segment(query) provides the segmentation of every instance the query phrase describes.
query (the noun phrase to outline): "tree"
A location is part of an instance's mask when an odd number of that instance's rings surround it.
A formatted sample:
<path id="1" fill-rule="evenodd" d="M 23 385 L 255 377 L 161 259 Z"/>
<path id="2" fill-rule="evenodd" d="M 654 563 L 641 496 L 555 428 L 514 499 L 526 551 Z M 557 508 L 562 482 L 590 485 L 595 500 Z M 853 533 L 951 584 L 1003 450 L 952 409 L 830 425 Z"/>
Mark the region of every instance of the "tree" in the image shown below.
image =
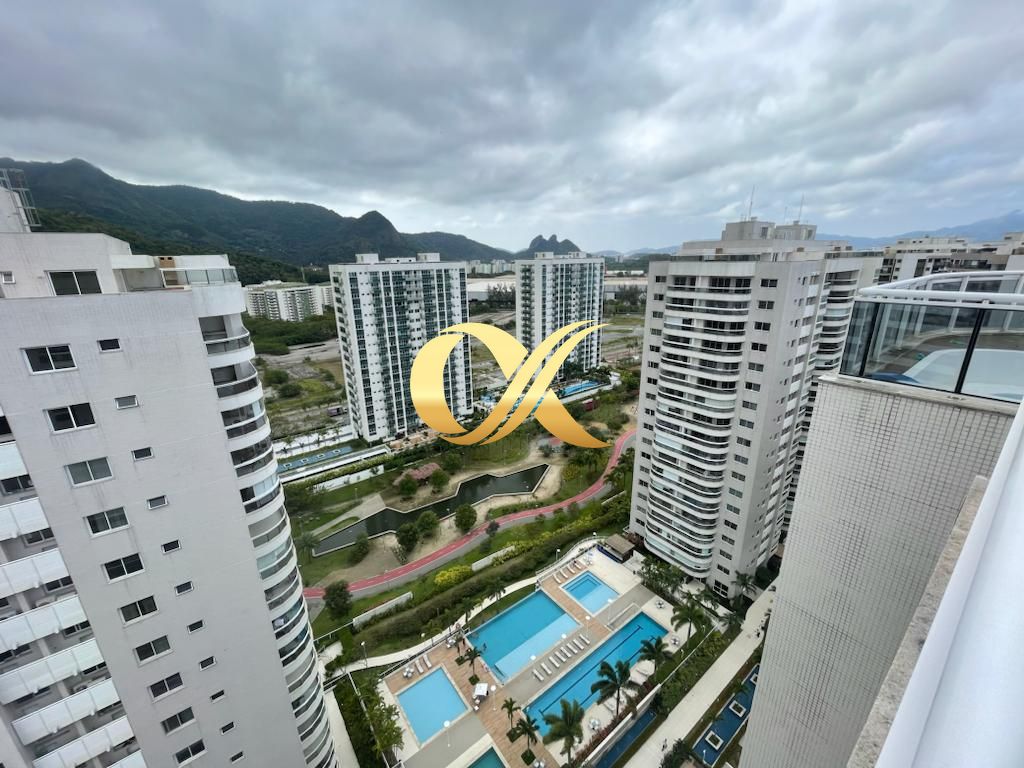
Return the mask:
<path id="1" fill-rule="evenodd" d="M 471 504 L 464 504 L 456 509 L 454 518 L 456 527 L 464 534 L 469 532 L 475 525 L 477 517 L 477 513 Z"/>
<path id="2" fill-rule="evenodd" d="M 725 616 L 725 624 L 727 631 L 736 631 L 742 628 L 744 618 L 738 611 L 732 611 Z"/>
<path id="3" fill-rule="evenodd" d="M 755 578 L 750 574 L 741 572 L 736 574 L 733 584 L 739 589 L 741 594 L 746 595 L 755 585 Z"/>
<path id="4" fill-rule="evenodd" d="M 429 482 L 435 493 L 440 492 L 447 484 L 449 480 L 449 476 L 443 469 L 438 468 L 429 476 Z"/>
<path id="5" fill-rule="evenodd" d="M 528 748 L 533 746 L 538 741 L 539 723 L 529 714 L 524 712 L 521 716 L 516 726 L 518 732 L 526 738 Z"/>
<path id="6" fill-rule="evenodd" d="M 339 580 L 328 585 L 325 590 L 324 599 L 325 606 L 328 611 L 335 619 L 339 619 L 347 615 L 351 609 L 352 601 L 348 582 L 344 580 Z"/>
<path id="7" fill-rule="evenodd" d="M 441 457 L 441 465 L 444 470 L 450 473 L 456 472 L 463 467 L 463 456 L 456 450 L 450 450 Z"/>
<path id="8" fill-rule="evenodd" d="M 577 742 L 583 742 L 583 732 L 582 723 L 585 711 L 578 701 L 562 699 L 560 702 L 561 706 L 561 714 L 544 714 L 544 720 L 550 729 L 543 739 L 544 743 L 549 743 L 560 740 L 564 740 L 562 754 L 566 754 L 570 764 L 572 759 L 572 751 Z"/>
<path id="9" fill-rule="evenodd" d="M 407 555 L 411 554 L 419 540 L 419 530 L 415 523 L 410 522 L 400 526 L 396 533 L 397 543 Z"/>
<path id="10" fill-rule="evenodd" d="M 279 369 L 268 369 L 264 375 L 264 383 L 270 386 L 277 387 L 284 384 L 289 381 L 290 377 L 286 371 Z"/>
<path id="11" fill-rule="evenodd" d="M 304 555 L 308 558 L 312 553 L 316 546 L 320 543 L 320 539 L 311 532 L 306 531 L 299 534 L 295 537 L 294 544 L 300 555 L 300 557 Z"/>
<path id="12" fill-rule="evenodd" d="M 285 502 L 290 515 L 301 515 L 318 508 L 322 507 L 324 491 L 315 484 L 292 483 L 285 486 Z"/>
<path id="13" fill-rule="evenodd" d="M 416 492 L 418 488 L 418 484 L 410 475 L 406 474 L 399 480 L 397 487 L 401 497 L 405 499 L 411 498 Z"/>
<path id="14" fill-rule="evenodd" d="M 275 389 L 278 395 L 283 398 L 291 398 L 296 397 L 301 394 L 302 390 L 298 384 L 294 382 L 286 382 Z"/>
<path id="15" fill-rule="evenodd" d="M 520 711 L 521 707 L 517 703 L 514 698 L 506 698 L 502 705 L 502 709 L 508 714 L 510 731 L 513 726 L 513 717 L 516 711 Z"/>
<path id="16" fill-rule="evenodd" d="M 640 661 L 650 661 L 656 671 L 661 664 L 671 659 L 672 653 L 665 645 L 663 638 L 659 637 L 658 638 L 648 639 L 641 642 L 640 649 L 638 657 Z"/>
<path id="17" fill-rule="evenodd" d="M 674 630 L 679 631 L 684 624 L 689 626 L 686 639 L 688 642 L 696 625 L 704 616 L 704 610 L 694 601 L 687 601 L 682 604 L 674 607 L 672 617 L 672 625 Z"/>
<path id="18" fill-rule="evenodd" d="M 361 532 L 350 549 L 349 560 L 350 564 L 356 564 L 362 561 L 370 553 L 370 542 L 366 532 Z"/>
<path id="19" fill-rule="evenodd" d="M 481 657 L 482 655 L 481 651 L 475 647 L 470 647 L 468 651 L 464 655 L 465 660 L 470 663 L 472 672 L 475 674 L 475 661 Z"/>
<path id="20" fill-rule="evenodd" d="M 387 705 L 379 697 L 372 701 L 367 710 L 367 716 L 375 742 L 375 751 L 379 757 L 402 748 L 404 744 L 404 738 L 402 729 L 399 724 L 399 711 L 397 705 Z"/>
<path id="21" fill-rule="evenodd" d="M 428 510 L 420 514 L 416 521 L 416 526 L 421 539 L 432 538 L 437 532 L 439 525 L 439 520 L 437 514 L 432 510 Z"/>
<path id="22" fill-rule="evenodd" d="M 615 716 L 619 714 L 621 694 L 623 690 L 636 690 L 640 686 L 631 678 L 629 664 L 623 660 L 618 660 L 613 667 L 608 661 L 602 661 L 598 669 L 599 679 L 592 684 L 591 691 L 599 694 L 599 701 L 603 702 L 614 695 L 616 706 Z"/>

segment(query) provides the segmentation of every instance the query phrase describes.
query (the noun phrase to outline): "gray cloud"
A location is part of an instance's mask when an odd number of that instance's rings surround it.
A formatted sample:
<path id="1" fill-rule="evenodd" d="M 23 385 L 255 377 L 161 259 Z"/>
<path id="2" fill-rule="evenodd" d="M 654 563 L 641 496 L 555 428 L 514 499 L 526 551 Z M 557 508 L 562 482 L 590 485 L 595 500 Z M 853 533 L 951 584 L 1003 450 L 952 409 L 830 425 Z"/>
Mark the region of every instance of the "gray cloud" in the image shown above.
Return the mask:
<path id="1" fill-rule="evenodd" d="M 86 158 L 116 175 L 146 183 L 190 183 L 239 195 L 317 201 L 350 216 L 377 207 L 405 231 L 444 229 L 514 249 L 540 230 L 568 235 L 588 248 L 631 248 L 714 234 L 757 184 L 756 212 L 777 219 L 806 195 L 805 215 L 828 231 L 873 234 L 952 224 L 1024 207 L 1024 134 L 1018 123 L 1024 95 L 1024 58 L 1018 52 L 1024 5 L 1016 0 L 920 3 L 775 1 L 486 3 L 432 2 L 345 3 L 313 0 L 302 3 L 100 3 L 83 10 L 73 2 L 22 3 L 0 30 L 10 70 L 0 103 L 0 129 L 6 153 L 29 159 Z"/>

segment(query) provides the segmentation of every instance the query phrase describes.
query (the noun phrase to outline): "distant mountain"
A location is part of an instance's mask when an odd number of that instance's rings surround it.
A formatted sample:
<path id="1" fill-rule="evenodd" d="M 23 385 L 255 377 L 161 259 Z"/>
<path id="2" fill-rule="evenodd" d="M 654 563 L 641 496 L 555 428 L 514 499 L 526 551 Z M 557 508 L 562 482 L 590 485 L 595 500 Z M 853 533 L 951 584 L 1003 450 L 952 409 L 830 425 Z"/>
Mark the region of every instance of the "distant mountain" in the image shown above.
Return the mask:
<path id="1" fill-rule="evenodd" d="M 885 237 L 866 237 L 817 233 L 817 240 L 846 240 L 856 247 L 878 247 L 893 243 L 898 239 L 926 236 L 947 237 L 963 237 L 975 241 L 1001 240 L 1005 232 L 1024 231 L 1024 210 L 1018 209 L 997 217 L 976 221 L 971 223 L 930 230 L 918 230 Z"/>
<path id="2" fill-rule="evenodd" d="M 183 251 L 241 253 L 297 264 L 321 264 L 352 262 L 356 253 L 375 252 L 384 257 L 410 256 L 421 250 L 438 251 L 446 261 L 468 258 L 504 258 L 508 252 L 475 242 L 462 236 L 439 232 L 405 235 L 397 231 L 388 219 L 375 210 L 356 218 L 342 216 L 319 205 L 279 201 L 245 201 L 207 189 L 185 186 L 139 186 L 115 178 L 83 160 L 77 159 L 56 163 L 18 161 L 0 157 L 0 167 L 22 168 L 37 205 L 44 209 L 78 214 L 130 230 L 140 237 L 179 245 Z"/>
<path id="3" fill-rule="evenodd" d="M 519 257 L 527 257 L 538 252 L 552 252 L 556 254 L 563 254 L 582 251 L 582 249 L 570 240 L 566 239 L 560 241 L 556 235 L 552 234 L 549 238 L 545 238 L 541 235 L 534 237 L 529 246 L 524 250 L 520 251 L 515 255 Z"/>

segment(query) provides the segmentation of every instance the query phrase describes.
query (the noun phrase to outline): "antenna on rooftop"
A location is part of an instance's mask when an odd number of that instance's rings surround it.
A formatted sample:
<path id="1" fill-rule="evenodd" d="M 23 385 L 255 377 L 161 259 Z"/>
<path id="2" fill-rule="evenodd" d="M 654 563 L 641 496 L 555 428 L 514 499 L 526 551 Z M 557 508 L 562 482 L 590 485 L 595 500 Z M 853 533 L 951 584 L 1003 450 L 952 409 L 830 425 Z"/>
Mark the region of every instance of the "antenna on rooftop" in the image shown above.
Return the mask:
<path id="1" fill-rule="evenodd" d="M 748 208 L 747 221 L 751 220 L 752 213 L 752 209 L 756 187 L 756 184 L 752 186 Z"/>
<path id="2" fill-rule="evenodd" d="M 788 218 L 788 206 L 787 204 L 784 208 L 784 216 L 783 216 L 781 221 L 786 222 Z"/>
<path id="3" fill-rule="evenodd" d="M 799 223 L 802 217 L 802 211 L 804 204 L 804 194 L 801 195 L 801 200 L 798 215 L 796 223 Z"/>

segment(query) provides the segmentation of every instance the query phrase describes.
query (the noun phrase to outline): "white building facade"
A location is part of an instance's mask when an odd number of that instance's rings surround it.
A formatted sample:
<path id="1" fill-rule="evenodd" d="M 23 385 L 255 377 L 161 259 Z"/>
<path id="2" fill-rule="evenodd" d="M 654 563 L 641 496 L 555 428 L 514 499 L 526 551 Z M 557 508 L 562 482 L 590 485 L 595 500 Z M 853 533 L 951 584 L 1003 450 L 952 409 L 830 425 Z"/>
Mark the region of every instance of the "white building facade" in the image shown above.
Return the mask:
<path id="1" fill-rule="evenodd" d="M 413 258 L 392 258 L 381 261 L 376 254 L 358 254 L 355 264 L 330 266 L 345 382 L 352 426 L 360 437 L 371 442 L 405 436 L 423 426 L 410 397 L 409 376 L 417 352 L 446 327 L 469 320 L 465 263 L 441 261 L 438 254 L 425 253 Z M 467 336 L 450 355 L 443 380 L 447 401 L 455 418 L 473 415 L 470 348 Z"/>
<path id="2" fill-rule="evenodd" d="M 516 332 L 518 340 L 529 350 L 536 348 L 551 334 L 570 323 L 585 321 L 601 322 L 603 317 L 604 285 L 604 259 L 577 252 L 561 255 L 548 252 L 539 252 L 531 259 L 522 259 L 514 261 L 516 282 Z M 586 336 L 574 349 L 565 364 L 574 364 L 584 371 L 601 366 L 601 346 L 602 332 L 598 330 Z"/>
<path id="3" fill-rule="evenodd" d="M 754 220 L 727 224 L 722 240 L 685 243 L 677 260 L 650 264 L 630 529 L 643 537 L 648 549 L 726 597 L 736 594 L 738 574 L 752 574 L 774 554 L 788 522 L 792 493 L 799 477 L 807 425 L 813 410 L 817 377 L 838 367 L 857 287 L 873 283 L 879 255 L 852 251 L 844 243 L 815 241 L 813 225 L 780 225 Z"/>
<path id="4" fill-rule="evenodd" d="M 886 246 L 879 278 L 881 284 L 941 273 L 978 270 L 996 270 L 1017 269 L 1024 264 L 1024 232 L 1008 232 L 1001 240 L 976 242 L 962 237 L 946 237 L 924 236 L 898 239 L 894 244 Z"/>
<path id="5" fill-rule="evenodd" d="M 8 226 L 0 237 L 0 748 L 4 768 L 132 768 L 230 764 L 327 767 L 337 765 L 308 618 L 251 344 L 241 321 L 244 299 L 234 271 L 223 256 L 157 257 L 134 255 L 124 242 L 99 234 L 40 234 Z"/>
<path id="6" fill-rule="evenodd" d="M 851 754 L 976 477 L 991 477 L 1024 393 L 1024 273 L 993 272 L 929 277 L 865 290 L 857 304 L 840 374 L 822 380 L 795 507 L 744 746 L 744 761 L 761 768 L 844 768 Z M 991 688 L 971 678 L 953 705 L 960 709 L 947 723 L 966 718 L 959 730 L 960 755 L 946 749 L 918 754 L 920 761 L 896 760 L 891 766 L 955 764 L 1015 765 L 1020 762 L 982 759 L 976 749 L 1014 740 L 983 733 L 992 711 L 987 701 Z M 998 611 L 975 627 L 975 658 L 988 656 L 1001 668 L 1017 651 L 999 654 L 989 640 L 990 628 L 1003 624 L 1007 581 L 1001 581 Z M 918 722 L 931 721 L 926 700 L 915 695 L 909 703 Z M 1000 542 L 1019 552 L 1020 535 Z M 1001 676 L 1016 694 L 1015 678 L 1007 669 Z M 1001 647 L 1019 645 L 1019 634 Z M 980 509 L 974 525 L 986 517 Z"/>
<path id="7" fill-rule="evenodd" d="M 246 312 L 252 316 L 294 322 L 301 321 L 315 315 L 323 315 L 325 308 L 333 307 L 333 297 L 330 284 L 312 285 L 297 283 L 286 283 L 279 281 L 268 281 L 263 284 L 245 286 L 245 298 Z"/>

